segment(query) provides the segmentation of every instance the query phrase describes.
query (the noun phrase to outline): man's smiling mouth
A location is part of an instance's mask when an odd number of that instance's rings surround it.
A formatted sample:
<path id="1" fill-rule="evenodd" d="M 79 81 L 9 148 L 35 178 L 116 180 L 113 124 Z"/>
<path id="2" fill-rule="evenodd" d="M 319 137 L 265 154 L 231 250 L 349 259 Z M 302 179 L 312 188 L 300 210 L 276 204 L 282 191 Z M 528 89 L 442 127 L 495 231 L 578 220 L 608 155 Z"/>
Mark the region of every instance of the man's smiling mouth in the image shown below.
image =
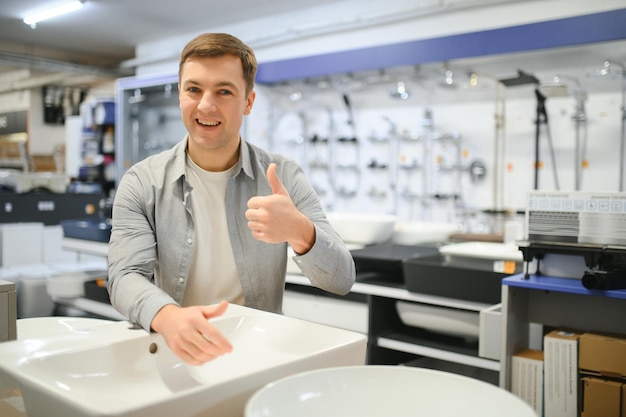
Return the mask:
<path id="1" fill-rule="evenodd" d="M 205 122 L 198 119 L 196 119 L 197 123 L 203 125 L 203 126 L 212 127 L 216 126 L 220 124 L 220 122 Z"/>

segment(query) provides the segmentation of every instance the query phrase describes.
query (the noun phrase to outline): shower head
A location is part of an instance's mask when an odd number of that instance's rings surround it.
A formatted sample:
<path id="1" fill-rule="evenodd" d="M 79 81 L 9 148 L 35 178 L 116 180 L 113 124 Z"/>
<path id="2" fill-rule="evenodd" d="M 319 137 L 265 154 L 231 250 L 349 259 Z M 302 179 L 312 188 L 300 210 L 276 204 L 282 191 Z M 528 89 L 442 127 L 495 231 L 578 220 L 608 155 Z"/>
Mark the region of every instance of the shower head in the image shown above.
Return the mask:
<path id="1" fill-rule="evenodd" d="M 459 86 L 458 85 L 455 80 L 455 75 L 453 71 L 450 67 L 448 63 L 444 63 L 443 75 L 444 77 L 443 81 L 439 82 L 438 86 L 443 88 L 446 89 L 455 89 Z"/>
<path id="2" fill-rule="evenodd" d="M 503 84 L 508 87 L 512 87 L 524 85 L 535 84 L 539 84 L 539 81 L 534 75 L 526 73 L 518 69 L 518 76 L 506 79 L 500 79 L 499 81 Z"/>
<path id="3" fill-rule="evenodd" d="M 602 78 L 607 77 L 615 79 L 620 77 L 626 79 L 626 66 L 619 62 L 607 59 L 603 63 L 603 64 L 601 69 L 589 72 L 587 76 L 591 78 Z"/>
<path id="4" fill-rule="evenodd" d="M 619 74 L 625 77 L 626 73 L 626 66 L 623 64 L 619 62 L 613 61 L 608 59 L 604 61 L 602 71 L 604 71 L 608 73 L 612 73 Z"/>
<path id="5" fill-rule="evenodd" d="M 565 97 L 570 95 L 569 87 L 565 84 L 557 82 L 550 82 L 546 83 L 540 83 L 539 88 L 544 95 L 548 97 Z"/>
<path id="6" fill-rule="evenodd" d="M 134 90 L 133 95 L 128 98 L 128 103 L 131 104 L 135 104 L 140 103 L 146 100 L 146 96 L 142 93 L 141 89 L 138 88 Z"/>
<path id="7" fill-rule="evenodd" d="M 289 92 L 288 97 L 289 101 L 294 102 L 300 101 L 303 97 L 303 93 L 298 89 L 296 89 Z"/>
<path id="8" fill-rule="evenodd" d="M 163 97 L 166 98 L 170 98 L 172 94 L 172 84 L 165 84 L 164 88 Z"/>
<path id="9" fill-rule="evenodd" d="M 539 86 L 540 90 L 548 97 L 559 97 L 572 96 L 577 100 L 587 100 L 587 93 L 583 89 L 578 79 L 577 78 L 565 75 L 555 75 L 550 82 L 542 82 Z"/>
<path id="10" fill-rule="evenodd" d="M 391 88 L 390 93 L 391 97 L 403 100 L 407 100 L 408 99 L 410 94 L 406 87 L 406 85 L 403 81 L 399 81 Z"/>

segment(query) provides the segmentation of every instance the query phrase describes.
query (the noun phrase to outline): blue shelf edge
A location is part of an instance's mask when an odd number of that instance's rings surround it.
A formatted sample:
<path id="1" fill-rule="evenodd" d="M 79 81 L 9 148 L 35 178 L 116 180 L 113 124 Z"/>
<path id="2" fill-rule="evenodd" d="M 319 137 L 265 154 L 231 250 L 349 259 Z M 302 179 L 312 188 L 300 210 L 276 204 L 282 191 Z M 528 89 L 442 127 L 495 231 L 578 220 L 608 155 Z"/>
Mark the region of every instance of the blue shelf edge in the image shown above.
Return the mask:
<path id="1" fill-rule="evenodd" d="M 626 39 L 626 8 L 615 10 L 500 28 L 397 43 L 281 60 L 259 63 L 256 81 L 259 84 L 270 84 L 311 77 L 325 76 L 335 74 L 433 62 L 518 52 L 524 52 Z"/>
<path id="2" fill-rule="evenodd" d="M 568 293 L 592 296 L 598 296 L 611 298 L 626 299 L 626 290 L 588 290 L 582 284 L 581 279 L 563 278 L 538 275 L 531 275 L 526 279 L 523 274 L 517 274 L 503 279 L 502 284 L 514 287 Z"/>

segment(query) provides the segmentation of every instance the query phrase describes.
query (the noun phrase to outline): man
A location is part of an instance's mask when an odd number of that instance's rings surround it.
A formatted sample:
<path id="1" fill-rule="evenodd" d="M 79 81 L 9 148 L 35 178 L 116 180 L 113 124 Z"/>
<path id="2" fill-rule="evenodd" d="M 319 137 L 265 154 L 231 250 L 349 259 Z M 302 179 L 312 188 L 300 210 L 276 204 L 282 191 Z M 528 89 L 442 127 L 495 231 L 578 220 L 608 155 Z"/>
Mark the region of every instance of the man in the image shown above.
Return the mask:
<path id="1" fill-rule="evenodd" d="M 179 98 L 182 119 L 187 131 L 186 137 L 171 149 L 147 158 L 131 167 L 125 174 L 117 188 L 112 215 L 112 230 L 109 248 L 109 270 L 108 289 L 113 306 L 130 320 L 149 330 L 160 332 L 173 352 L 189 364 L 201 364 L 233 350 L 231 344 L 207 319 L 223 315 L 229 302 L 269 311 L 281 312 L 288 243 L 296 253 L 294 260 L 313 285 L 336 294 L 347 294 L 355 281 L 355 268 L 351 255 L 339 236 L 329 224 L 314 191 L 295 162 L 282 156 L 266 152 L 241 139 L 239 134 L 244 116 L 250 114 L 256 95 L 254 88 L 257 64 L 254 52 L 237 38 L 227 34 L 203 34 L 190 41 L 182 51 L 179 66 Z"/>

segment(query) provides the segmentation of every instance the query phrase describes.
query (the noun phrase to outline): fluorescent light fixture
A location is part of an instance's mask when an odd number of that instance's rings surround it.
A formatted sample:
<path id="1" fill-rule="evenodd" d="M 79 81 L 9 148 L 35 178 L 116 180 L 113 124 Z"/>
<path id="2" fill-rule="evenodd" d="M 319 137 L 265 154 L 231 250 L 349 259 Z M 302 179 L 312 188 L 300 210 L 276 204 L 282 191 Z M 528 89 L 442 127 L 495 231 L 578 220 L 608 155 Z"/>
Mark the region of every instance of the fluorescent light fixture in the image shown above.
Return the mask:
<path id="1" fill-rule="evenodd" d="M 33 14 L 28 16 L 23 19 L 24 23 L 34 28 L 38 22 L 46 20 L 75 11 L 83 7 L 84 0 L 76 0 L 68 3 L 50 8 Z"/>

